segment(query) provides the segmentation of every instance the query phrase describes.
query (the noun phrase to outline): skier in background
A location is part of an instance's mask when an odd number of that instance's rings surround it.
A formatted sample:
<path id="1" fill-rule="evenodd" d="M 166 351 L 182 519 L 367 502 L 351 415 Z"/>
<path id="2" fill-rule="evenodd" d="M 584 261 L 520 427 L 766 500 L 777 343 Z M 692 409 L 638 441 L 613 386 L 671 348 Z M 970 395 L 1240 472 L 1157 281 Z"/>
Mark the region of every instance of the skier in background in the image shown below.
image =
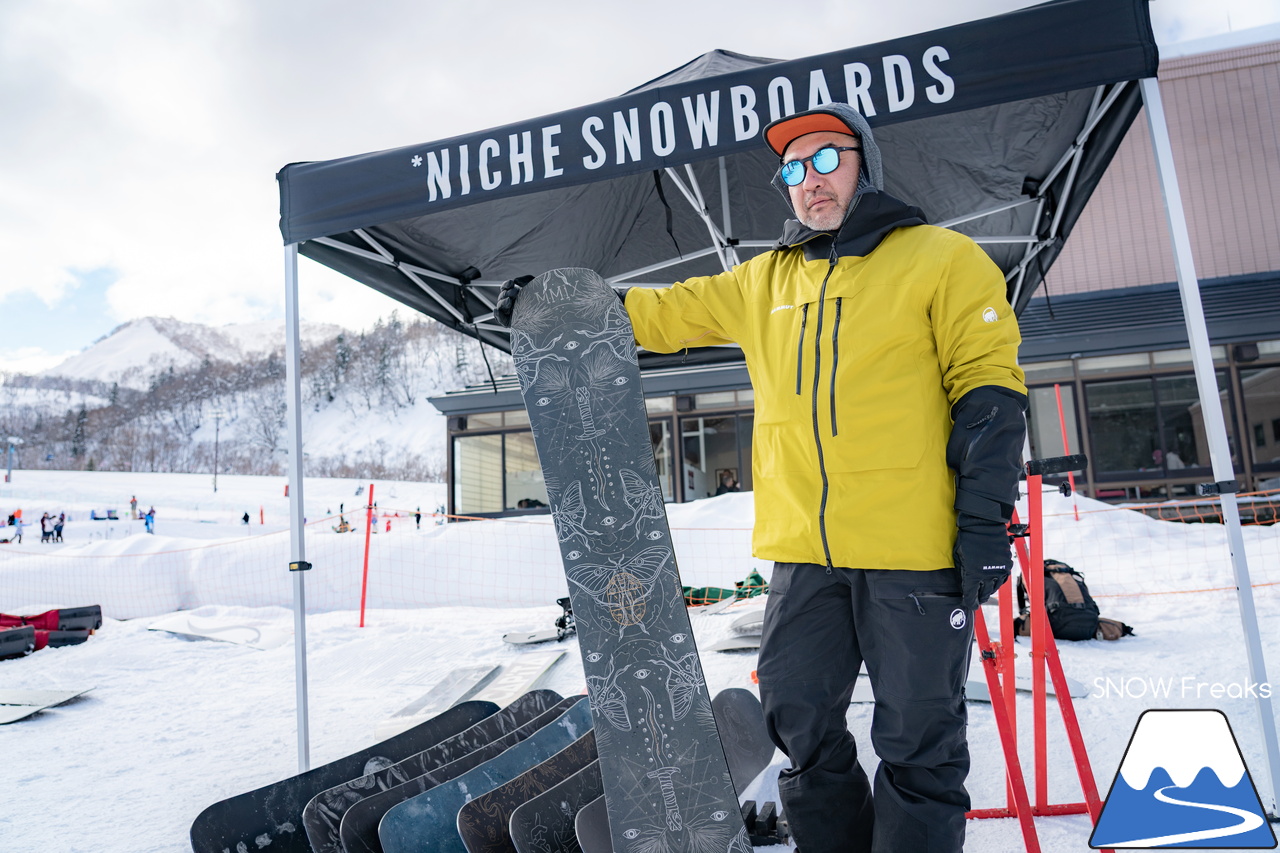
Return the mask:
<path id="1" fill-rule="evenodd" d="M 151 507 L 145 515 L 143 516 L 146 532 L 150 534 L 154 534 L 155 513 L 154 507 Z"/>
<path id="2" fill-rule="evenodd" d="M 65 512 L 59 513 L 59 515 L 54 525 L 54 541 L 59 543 L 63 541 L 63 531 L 66 520 L 66 516 Z"/>
<path id="3" fill-rule="evenodd" d="M 1007 579 L 1013 563 L 1006 527 L 1016 498 L 1027 403 L 1023 372 L 1015 362 L 1020 335 L 1000 270 L 972 239 L 925 223 L 923 211 L 885 194 L 881 156 L 867 121 L 848 104 L 830 104 L 772 122 L 763 130 L 764 143 L 781 161 L 773 182 L 795 213 L 775 247 L 719 275 L 691 279 L 666 288 L 633 287 L 621 294 L 639 345 L 656 353 L 737 342 L 746 358 L 756 399 L 753 481 L 756 494 L 753 553 L 774 562 L 758 664 L 760 694 L 771 736 L 792 762 L 779 776 L 780 798 L 799 851 L 954 853 L 963 849 L 969 763 L 964 698 L 975 610 Z M 858 672 L 864 661 L 876 699 L 870 739 L 880 761 L 873 783 L 862 770 L 845 717 Z M 507 326 L 526 276 L 503 283 L 494 317 Z"/>

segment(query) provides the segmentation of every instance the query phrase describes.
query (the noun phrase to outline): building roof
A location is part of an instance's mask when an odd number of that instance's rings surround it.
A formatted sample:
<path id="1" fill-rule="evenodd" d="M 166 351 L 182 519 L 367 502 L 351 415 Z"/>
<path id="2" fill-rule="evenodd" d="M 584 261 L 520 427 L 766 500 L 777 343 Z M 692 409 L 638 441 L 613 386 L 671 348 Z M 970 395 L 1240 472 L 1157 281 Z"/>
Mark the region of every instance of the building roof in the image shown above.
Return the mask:
<path id="1" fill-rule="evenodd" d="M 1035 298 L 1019 317 L 1023 342 L 1019 352 L 1021 360 L 1028 363 L 1087 355 L 1101 355 L 1140 351 L 1184 348 L 1189 346 L 1179 290 L 1175 282 L 1147 286 Z M 1212 344 L 1228 344 L 1280 338 L 1280 272 L 1269 272 L 1207 280 L 1200 282 L 1201 299 Z"/>

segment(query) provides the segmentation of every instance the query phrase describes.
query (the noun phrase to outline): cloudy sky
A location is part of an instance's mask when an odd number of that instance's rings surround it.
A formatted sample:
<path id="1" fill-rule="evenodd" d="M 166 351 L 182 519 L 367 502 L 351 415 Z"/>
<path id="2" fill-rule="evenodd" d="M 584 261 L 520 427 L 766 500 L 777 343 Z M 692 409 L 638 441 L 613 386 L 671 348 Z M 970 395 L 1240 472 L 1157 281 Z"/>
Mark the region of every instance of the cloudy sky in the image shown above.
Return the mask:
<path id="1" fill-rule="evenodd" d="M 645 3 L 367 0 L 359 4 L 322 0 L 0 0 L 0 371 L 43 370 L 130 319 L 152 315 L 216 324 L 282 317 L 282 255 L 274 174 L 289 162 L 329 159 L 476 131 L 612 97 L 714 48 L 789 60 L 997 14 L 1031 4 L 1020 0 L 791 0 L 649 0 Z M 1162 45 L 1280 22 L 1280 0 L 1152 0 L 1157 41 Z M 301 270 L 303 319 L 362 327 L 397 305 L 304 259 Z"/>

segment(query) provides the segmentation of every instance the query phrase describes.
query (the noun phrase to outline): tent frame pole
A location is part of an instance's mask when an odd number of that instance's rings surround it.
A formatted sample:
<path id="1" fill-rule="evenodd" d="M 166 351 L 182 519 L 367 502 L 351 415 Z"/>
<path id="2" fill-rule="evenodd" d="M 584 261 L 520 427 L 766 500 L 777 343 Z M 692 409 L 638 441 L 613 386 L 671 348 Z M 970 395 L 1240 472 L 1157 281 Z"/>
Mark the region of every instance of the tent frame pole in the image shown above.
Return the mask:
<path id="1" fill-rule="evenodd" d="M 303 487 L 302 410 L 300 363 L 301 352 L 298 289 L 298 243 L 284 246 L 285 275 L 286 393 L 289 450 L 288 463 L 291 557 L 289 569 L 293 579 L 293 592 L 298 765 L 300 774 L 309 771 L 310 763 L 305 578 L 310 565 L 305 561 L 305 545 Z"/>
<path id="2" fill-rule="evenodd" d="M 732 224 L 726 158 L 722 155 L 718 160 L 718 172 L 720 187 L 721 204 L 723 221 L 722 232 L 728 244 L 726 253 L 732 266 L 736 266 L 741 262 L 732 242 Z"/>
<path id="3" fill-rule="evenodd" d="M 1035 197 L 1038 204 L 1032 223 L 1032 234 L 1038 237 L 1029 244 L 1022 260 L 1005 275 L 1006 282 L 1016 280 L 1010 300 L 1013 305 L 1018 304 L 1025 281 L 1026 270 L 1033 259 L 1057 239 L 1062 216 L 1065 211 L 1068 200 L 1075 186 L 1078 169 L 1083 157 L 1083 150 L 1093 131 L 1127 86 L 1127 82 L 1122 81 L 1114 85 L 1104 96 L 1105 86 L 1096 87 L 1084 126 L 1077 135 L 1071 147 L 1064 153 L 1042 181 Z M 1049 188 L 1054 184 L 1064 168 L 1069 169 L 1053 211 L 1053 218 L 1047 234 L 1041 237 L 1036 230 L 1043 214 Z"/>
<path id="4" fill-rule="evenodd" d="M 1258 686 L 1268 682 L 1234 484 L 1235 476 L 1198 283 L 1194 267 L 1188 226 L 1178 185 L 1171 143 L 1157 79 L 1153 77 L 1140 80 L 1141 90 L 1173 245 L 1175 265 L 1214 476 L 1218 486 L 1225 489 L 1219 496 L 1236 585 L 1250 678 Z M 1257 695 L 1255 705 L 1264 745 L 1270 784 L 1271 813 L 1275 815 L 1280 799 L 1277 774 L 1280 769 L 1280 749 L 1277 745 L 1277 729 L 1270 696 Z"/>

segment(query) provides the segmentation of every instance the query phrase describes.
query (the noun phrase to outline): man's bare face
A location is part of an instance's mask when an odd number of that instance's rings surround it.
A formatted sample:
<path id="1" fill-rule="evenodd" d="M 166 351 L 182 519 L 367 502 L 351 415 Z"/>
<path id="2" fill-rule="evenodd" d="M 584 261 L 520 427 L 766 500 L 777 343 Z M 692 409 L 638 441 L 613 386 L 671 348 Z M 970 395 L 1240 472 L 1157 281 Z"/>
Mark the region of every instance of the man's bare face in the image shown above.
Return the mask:
<path id="1" fill-rule="evenodd" d="M 845 151 L 839 153 L 840 165 L 836 170 L 824 175 L 817 172 L 809 161 L 806 165 L 805 179 L 798 185 L 788 188 L 793 207 L 800 222 L 815 230 L 834 230 L 840 226 L 856 192 L 861 161 L 860 152 Z M 783 160 L 789 162 L 810 157 L 821 148 L 859 146 L 857 139 L 852 135 L 829 131 L 819 131 L 799 137 L 787 148 Z"/>

